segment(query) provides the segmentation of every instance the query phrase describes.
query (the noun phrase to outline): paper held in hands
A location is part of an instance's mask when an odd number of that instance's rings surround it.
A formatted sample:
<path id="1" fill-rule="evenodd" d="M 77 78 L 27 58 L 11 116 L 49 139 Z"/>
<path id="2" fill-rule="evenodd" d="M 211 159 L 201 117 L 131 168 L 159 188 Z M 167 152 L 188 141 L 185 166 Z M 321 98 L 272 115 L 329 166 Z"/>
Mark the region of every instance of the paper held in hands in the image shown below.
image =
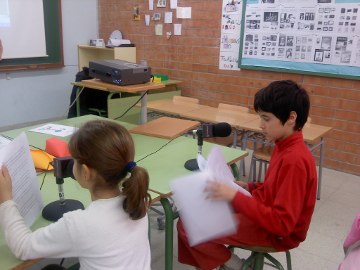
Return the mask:
<path id="1" fill-rule="evenodd" d="M 24 132 L 12 141 L 0 149 L 0 165 L 5 164 L 9 171 L 12 181 L 12 185 L 13 199 L 17 205 L 20 213 L 23 217 L 27 226 L 30 226 L 39 216 L 43 207 L 43 203 L 33 161 L 30 154 L 29 145 L 25 134 Z"/>
<path id="2" fill-rule="evenodd" d="M 236 233 L 237 227 L 237 221 L 234 216 L 233 211 L 229 203 L 225 201 L 217 201 L 208 199 L 207 195 L 204 191 L 207 181 L 212 180 L 220 181 L 228 184 L 246 195 L 251 196 L 249 192 L 234 183 L 234 178 L 219 147 L 215 146 L 210 153 L 207 161 L 201 156 L 197 157 L 200 171 L 187 176 L 177 178 L 170 182 L 170 187 L 173 193 L 173 198 L 179 210 L 181 218 L 187 233 L 190 246 L 196 245 L 206 241 L 218 238 Z"/>

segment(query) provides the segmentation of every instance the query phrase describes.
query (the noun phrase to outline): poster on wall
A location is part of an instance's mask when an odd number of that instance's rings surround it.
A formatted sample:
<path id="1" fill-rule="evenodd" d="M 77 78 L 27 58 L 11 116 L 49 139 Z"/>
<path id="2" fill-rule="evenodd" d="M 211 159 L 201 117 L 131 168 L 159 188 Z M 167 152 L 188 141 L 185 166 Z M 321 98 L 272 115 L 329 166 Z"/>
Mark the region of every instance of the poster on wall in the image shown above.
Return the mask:
<path id="1" fill-rule="evenodd" d="M 238 66 L 239 62 L 239 58 L 240 40 L 241 20 L 242 14 L 242 1 L 223 0 L 222 9 L 221 29 L 220 48 L 219 65 L 219 69 L 226 70 L 239 70 Z"/>
<path id="2" fill-rule="evenodd" d="M 246 2 L 246 8 L 243 21 L 244 25 L 240 66 L 258 66 L 293 69 L 299 68 L 299 70 L 307 69 L 311 72 L 342 73 L 345 69 L 351 71 L 355 76 L 359 76 L 359 69 L 360 23 L 360 0 L 351 1 L 347 0 L 319 0 L 291 1 L 277 0 L 273 1 L 251 0 Z"/>

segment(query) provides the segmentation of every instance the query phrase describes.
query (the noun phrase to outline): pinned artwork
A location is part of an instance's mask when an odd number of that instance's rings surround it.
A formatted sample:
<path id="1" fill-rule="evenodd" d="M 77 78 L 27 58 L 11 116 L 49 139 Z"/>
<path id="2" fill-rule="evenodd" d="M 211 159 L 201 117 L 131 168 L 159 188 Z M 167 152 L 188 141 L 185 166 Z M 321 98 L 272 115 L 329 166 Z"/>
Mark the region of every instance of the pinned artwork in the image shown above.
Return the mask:
<path id="1" fill-rule="evenodd" d="M 160 21 L 161 19 L 161 13 L 154 13 L 152 17 L 152 20 L 156 21 Z"/>
<path id="2" fill-rule="evenodd" d="M 133 9 L 133 20 L 139 21 L 140 19 L 140 11 L 139 6 L 134 6 Z"/>
<path id="3" fill-rule="evenodd" d="M 147 14 L 144 16 L 145 20 L 145 25 L 148 26 L 150 25 L 150 15 Z"/>
<path id="4" fill-rule="evenodd" d="M 163 24 L 159 23 L 161 24 L 156 24 L 155 27 L 155 35 L 162 36 L 163 34 Z"/>
<path id="5" fill-rule="evenodd" d="M 174 13 L 170 12 L 165 12 L 164 17 L 164 23 L 171 24 L 172 22 L 172 14 Z"/>
<path id="6" fill-rule="evenodd" d="M 158 0 L 157 5 L 157 7 L 166 7 L 166 0 Z"/>

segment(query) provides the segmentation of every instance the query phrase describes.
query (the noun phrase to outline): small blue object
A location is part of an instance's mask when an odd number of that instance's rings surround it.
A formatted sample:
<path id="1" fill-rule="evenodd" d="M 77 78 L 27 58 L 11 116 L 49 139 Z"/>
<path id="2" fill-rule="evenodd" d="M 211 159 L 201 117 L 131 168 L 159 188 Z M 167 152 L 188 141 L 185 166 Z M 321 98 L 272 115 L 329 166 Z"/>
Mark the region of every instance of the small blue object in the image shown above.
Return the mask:
<path id="1" fill-rule="evenodd" d="M 136 162 L 132 161 L 131 161 L 129 162 L 128 162 L 125 168 L 126 171 L 130 173 L 135 166 L 137 165 Z"/>

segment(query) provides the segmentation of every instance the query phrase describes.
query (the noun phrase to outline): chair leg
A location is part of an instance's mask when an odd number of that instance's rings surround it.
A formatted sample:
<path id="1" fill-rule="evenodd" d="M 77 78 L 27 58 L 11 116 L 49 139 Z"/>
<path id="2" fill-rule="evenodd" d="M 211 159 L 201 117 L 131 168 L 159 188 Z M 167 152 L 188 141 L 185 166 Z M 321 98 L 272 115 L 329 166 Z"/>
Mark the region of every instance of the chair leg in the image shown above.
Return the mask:
<path id="1" fill-rule="evenodd" d="M 247 270 L 252 267 L 253 267 L 253 265 L 256 259 L 257 254 L 256 252 L 252 252 L 250 256 L 245 260 L 241 268 L 241 270 Z"/>
<path id="2" fill-rule="evenodd" d="M 280 262 L 277 260 L 272 256 L 266 253 L 264 255 L 273 265 L 275 267 L 279 270 L 284 270 L 284 269 Z"/>
<path id="3" fill-rule="evenodd" d="M 262 171 L 262 169 L 263 163 L 260 159 L 259 164 L 260 162 L 259 166 L 258 175 L 257 181 L 260 182 L 261 181 Z"/>
<path id="4" fill-rule="evenodd" d="M 256 173 L 257 175 L 256 170 L 256 165 L 257 159 L 255 158 L 253 158 L 254 163 L 253 164 L 253 172 L 252 181 L 255 182 L 257 178 L 256 177 Z"/>
<path id="5" fill-rule="evenodd" d="M 250 164 L 249 172 L 248 181 L 248 182 L 253 181 L 253 177 L 252 179 L 253 175 L 253 170 L 254 162 L 255 162 L 252 157 Z"/>
<path id="6" fill-rule="evenodd" d="M 290 251 L 286 251 L 286 256 L 287 266 L 287 270 L 292 270 L 291 257 Z"/>

